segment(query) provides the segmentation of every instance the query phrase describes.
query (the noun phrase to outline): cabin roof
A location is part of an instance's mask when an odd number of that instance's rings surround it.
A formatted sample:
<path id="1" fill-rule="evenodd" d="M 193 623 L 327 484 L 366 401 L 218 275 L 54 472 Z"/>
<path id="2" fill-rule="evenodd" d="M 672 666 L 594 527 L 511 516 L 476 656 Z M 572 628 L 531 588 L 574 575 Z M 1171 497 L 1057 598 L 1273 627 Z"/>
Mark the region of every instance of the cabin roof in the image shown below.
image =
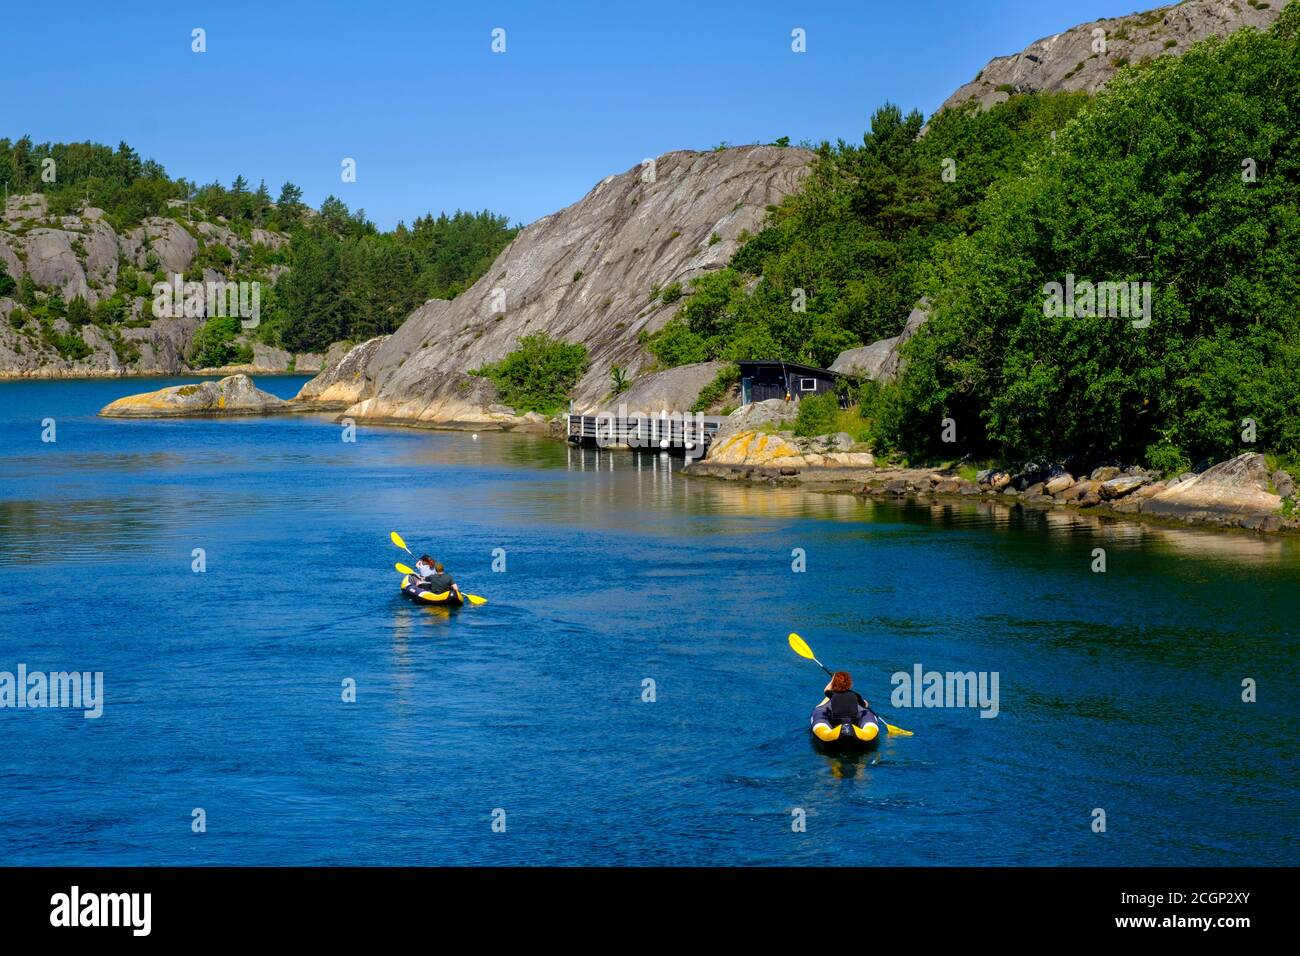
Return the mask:
<path id="1" fill-rule="evenodd" d="M 833 379 L 841 377 L 839 373 L 825 369 L 777 360 L 741 360 L 737 363 L 741 368 L 743 376 L 746 367 L 761 366 L 778 366 L 783 367 L 787 370 L 809 375 Z"/>

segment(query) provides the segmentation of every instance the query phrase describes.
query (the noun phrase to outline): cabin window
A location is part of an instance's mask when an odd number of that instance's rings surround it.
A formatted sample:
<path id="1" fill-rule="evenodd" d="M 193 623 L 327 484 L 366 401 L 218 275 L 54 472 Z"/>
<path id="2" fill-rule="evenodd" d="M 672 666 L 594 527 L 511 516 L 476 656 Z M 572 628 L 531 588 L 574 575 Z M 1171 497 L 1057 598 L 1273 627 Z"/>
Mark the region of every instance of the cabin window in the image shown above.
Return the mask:
<path id="1" fill-rule="evenodd" d="M 815 391 L 817 387 L 817 380 L 814 378 L 801 378 L 799 386 L 801 392 Z"/>

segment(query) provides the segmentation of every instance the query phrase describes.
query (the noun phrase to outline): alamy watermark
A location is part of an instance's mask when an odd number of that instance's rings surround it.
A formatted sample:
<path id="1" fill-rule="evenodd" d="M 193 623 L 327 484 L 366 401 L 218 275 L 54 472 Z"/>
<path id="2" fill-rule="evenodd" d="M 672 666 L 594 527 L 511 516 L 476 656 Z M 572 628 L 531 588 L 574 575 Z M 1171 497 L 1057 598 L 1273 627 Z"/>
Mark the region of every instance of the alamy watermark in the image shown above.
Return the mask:
<path id="1" fill-rule="evenodd" d="M 999 672 L 949 672 L 925 671 L 920 663 L 916 663 L 911 672 L 903 671 L 895 672 L 891 677 L 892 691 L 890 701 L 894 708 L 952 708 L 979 707 L 981 718 L 995 718 L 1000 711 L 999 698 Z"/>
<path id="2" fill-rule="evenodd" d="M 626 404 L 622 402 L 616 412 L 605 410 L 596 413 L 596 438 L 597 447 L 624 446 L 631 448 L 662 449 L 681 448 L 689 461 L 702 457 L 705 451 L 706 429 L 703 413 L 682 412 L 663 410 L 657 415 L 629 413 Z"/>
<path id="3" fill-rule="evenodd" d="M 174 274 L 171 282 L 156 282 L 152 288 L 154 297 L 152 311 L 155 318 L 175 318 L 183 316 L 192 318 L 239 317 L 244 329 L 257 328 L 260 322 L 261 283 L 257 281 L 228 282 L 224 281 L 186 282 L 180 274 Z"/>
<path id="4" fill-rule="evenodd" d="M 97 719 L 103 714 L 103 672 L 52 672 L 28 671 L 25 664 L 19 663 L 16 672 L 0 671 L 0 708 L 59 708 L 82 709 L 84 719 Z"/>
<path id="5" fill-rule="evenodd" d="M 1074 273 L 1068 273 L 1064 283 L 1048 282 L 1043 285 L 1044 300 L 1043 313 L 1048 318 L 1094 317 L 1131 319 L 1134 328 L 1146 328 L 1151 324 L 1152 304 L 1152 286 L 1150 282 L 1127 281 L 1123 282 L 1106 281 L 1094 283 L 1088 280 L 1076 280 Z"/>

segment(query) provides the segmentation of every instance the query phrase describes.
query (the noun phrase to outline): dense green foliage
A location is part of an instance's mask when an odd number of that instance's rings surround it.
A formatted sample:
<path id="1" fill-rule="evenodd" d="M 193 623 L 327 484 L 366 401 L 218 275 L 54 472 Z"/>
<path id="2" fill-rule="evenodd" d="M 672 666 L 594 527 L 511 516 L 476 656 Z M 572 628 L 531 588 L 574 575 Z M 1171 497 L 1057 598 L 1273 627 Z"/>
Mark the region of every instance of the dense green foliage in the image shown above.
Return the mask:
<path id="1" fill-rule="evenodd" d="M 728 267 L 695 280 L 690 297 L 677 317 L 648 344 L 665 365 L 720 359 L 771 358 L 825 366 L 843 349 L 897 334 L 923 286 L 932 251 L 940 241 L 969 232 L 978 225 L 979 205 L 990 183 L 1019 170 L 1030 152 L 1079 109 L 1087 97 L 1077 94 L 1018 97 L 983 114 L 971 108 L 944 112 L 921 137 L 922 116 L 887 105 L 876 112 L 862 145 L 822 144 L 805 185 L 774 212 L 767 227 L 739 250 Z M 750 276 L 761 277 L 751 291 Z"/>
<path id="2" fill-rule="evenodd" d="M 255 244 L 252 254 L 235 263 L 227 246 L 197 235 L 200 251 L 185 278 L 200 281 L 206 267 L 234 280 L 263 280 L 262 321 L 256 334 L 261 340 L 297 351 L 321 351 L 338 340 L 360 340 L 395 330 L 412 310 L 429 298 L 452 298 L 476 281 L 515 234 L 506 218 L 487 211 L 421 216 L 409 227 L 401 222 L 392 232 L 380 232 L 361 210 L 351 211 L 338 197 L 327 197 L 317 215 L 306 208 L 300 187 L 285 182 L 275 201 L 263 182 L 255 190 L 239 175 L 228 188 L 218 183 L 200 185 L 171 177 L 153 160 L 144 161 L 124 142 L 115 149 L 93 143 L 35 144 L 27 136 L 18 140 L 0 139 L 0 183 L 12 193 L 43 192 L 53 215 L 72 213 L 86 205 L 105 209 L 105 219 L 119 231 L 131 229 L 150 216 L 170 217 L 189 227 L 192 220 L 223 220 L 232 231 L 251 243 L 253 228 L 288 232 L 291 243 L 282 251 Z M 126 282 L 119 281 L 118 296 L 147 296 L 152 283 L 164 278 L 153 259 L 143 275 L 124 268 Z M 266 278 L 276 266 L 289 266 L 273 290 Z M 209 341 L 203 346 L 208 356 L 236 347 L 217 349 Z M 127 314 L 120 300 L 114 314 Z M 211 341 L 224 338 L 214 330 Z"/>
<path id="3" fill-rule="evenodd" d="M 840 409 L 838 398 L 834 392 L 829 392 L 819 395 L 810 395 L 800 400 L 793 430 L 796 435 L 805 436 L 824 435 L 835 431 L 837 415 Z"/>
<path id="4" fill-rule="evenodd" d="M 356 341 L 394 331 L 411 311 L 430 298 L 454 298 L 483 273 L 514 234 L 503 217 L 487 212 L 420 217 L 410 228 L 400 224 L 392 233 L 378 233 L 371 224 L 348 213 L 344 204 L 328 199 L 316 221 L 295 231 L 290 269 L 276 287 L 276 303 L 262 336 L 272 336 L 290 350 L 322 350 L 333 342 L 346 339 Z"/>
<path id="5" fill-rule="evenodd" d="M 521 337 L 515 350 L 499 362 L 472 373 L 493 380 L 502 401 L 519 412 L 538 412 L 549 415 L 561 410 L 569 394 L 589 365 L 587 349 L 583 344 L 570 344 L 557 340 L 545 333 L 537 333 Z"/>
<path id="6" fill-rule="evenodd" d="M 1300 315 L 1294 306 L 1300 284 L 1300 7 L 1293 3 L 1270 32 L 1245 31 L 1128 68 L 1101 95 L 1016 96 L 982 114 L 967 108 L 943 112 L 920 137 L 920 118 L 887 106 L 876 113 L 862 146 L 822 145 L 805 185 L 773 214 L 766 229 L 737 252 L 728 268 L 698 279 L 679 315 L 647 344 L 664 365 L 715 359 L 772 358 L 826 365 L 840 350 L 897 334 L 914 302 L 928 294 L 933 317 L 904 348 L 905 374 L 898 384 L 863 387 L 855 395 L 878 448 L 936 461 L 955 457 L 1140 461 L 1169 472 L 1245 450 L 1270 450 L 1286 461 L 1300 457 Z M 1048 283 L 1066 283 L 1068 275 L 1080 283 L 1150 283 L 1151 322 L 1132 311 L 1125 317 L 1053 317 L 1045 311 Z M 797 426 L 802 433 L 829 427 L 829 402 L 814 402 Z M 941 441 L 944 419 L 956 421 L 957 444 Z M 806 311 L 791 309 L 803 289 Z"/>
<path id="7" fill-rule="evenodd" d="M 200 368 L 210 368 L 251 361 L 253 351 L 247 346 L 241 347 L 235 340 L 240 330 L 240 320 L 236 317 L 210 317 L 199 329 L 193 341 L 190 360 L 192 366 Z"/>
<path id="8" fill-rule="evenodd" d="M 1291 5 L 1270 34 L 1248 31 L 1197 45 L 1181 58 L 1164 58 L 1124 72 L 1019 175 L 994 189 L 981 211 L 984 229 L 941 248 L 932 289 L 935 317 L 905 349 L 908 368 L 900 385 L 881 396 L 881 437 L 908 451 L 952 455 L 952 446 L 938 446 L 941 419 L 954 418 L 966 452 L 1018 456 L 1143 459 L 1162 469 L 1246 450 L 1272 449 L 1293 457 L 1300 449 L 1300 312 L 1300 49 L 1296 37 L 1300 6 Z M 1150 326 L 1142 328 L 1123 318 L 1051 318 L 1044 315 L 1044 283 L 1063 282 L 1068 273 L 1095 281 L 1150 281 L 1153 295 Z M 1242 441 L 1247 418 L 1256 423 L 1256 442 Z"/>

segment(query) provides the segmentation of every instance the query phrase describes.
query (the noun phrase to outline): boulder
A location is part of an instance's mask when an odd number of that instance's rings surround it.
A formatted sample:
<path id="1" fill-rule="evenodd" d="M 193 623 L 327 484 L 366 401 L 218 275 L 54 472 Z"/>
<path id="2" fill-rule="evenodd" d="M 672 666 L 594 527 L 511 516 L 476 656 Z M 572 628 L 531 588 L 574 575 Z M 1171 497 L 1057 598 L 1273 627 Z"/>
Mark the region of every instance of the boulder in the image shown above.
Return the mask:
<path id="1" fill-rule="evenodd" d="M 325 354 L 304 352 L 295 354 L 292 359 L 293 370 L 297 373 L 319 373 L 325 365 Z"/>
<path id="2" fill-rule="evenodd" d="M 288 370 L 293 355 L 286 350 L 258 342 L 252 346 L 253 358 L 251 365 L 256 369 L 262 371 L 281 372 Z"/>
<path id="3" fill-rule="evenodd" d="M 780 430 L 784 426 L 792 424 L 798 413 L 798 403 L 779 398 L 775 398 L 742 406 L 729 415 L 714 437 L 713 446 L 734 435 L 765 430 Z"/>
<path id="4" fill-rule="evenodd" d="M 1148 499 L 1143 510 L 1145 514 L 1162 516 L 1200 523 L 1245 526 L 1259 523 L 1250 519 L 1276 513 L 1281 507 L 1283 497 L 1270 490 L 1270 472 L 1263 454 L 1245 453 L 1225 462 L 1214 465 L 1189 480 L 1177 482 Z"/>
<path id="5" fill-rule="evenodd" d="M 123 339 L 136 345 L 140 352 L 140 358 L 132 365 L 135 370 L 142 373 L 173 374 L 183 371 L 186 367 L 185 357 L 203 320 L 198 317 L 159 318 L 152 320 L 147 328 L 123 328 L 120 333 Z"/>
<path id="6" fill-rule="evenodd" d="M 4 234 L 0 233 L 0 266 L 3 266 L 8 275 L 16 281 L 23 275 L 25 270 L 22 261 L 14 250 L 7 242 Z"/>
<path id="7" fill-rule="evenodd" d="M 829 466 L 838 467 L 871 468 L 875 466 L 874 455 L 868 452 L 831 452 L 824 456 Z"/>
<path id="8" fill-rule="evenodd" d="M 830 370 L 847 375 L 879 381 L 889 381 L 897 378 L 902 366 L 900 350 L 903 344 L 912 338 L 929 317 L 929 302 L 923 298 L 914 306 L 905 323 L 903 330 L 898 336 L 877 341 L 865 346 L 841 352 L 830 366 Z"/>
<path id="9" fill-rule="evenodd" d="M 250 231 L 253 245 L 262 245 L 273 250 L 277 250 L 289 243 L 289 237 L 285 234 L 259 228 L 255 228 Z"/>
<path id="10" fill-rule="evenodd" d="M 248 376 L 240 374 L 213 381 L 169 387 L 156 391 L 128 396 L 117 400 L 104 407 L 99 414 L 105 417 L 143 417 L 147 418 L 263 414 L 286 409 L 288 402 L 257 388 Z"/>
<path id="11" fill-rule="evenodd" d="M 1111 500 L 1121 498 L 1127 495 L 1148 483 L 1150 479 L 1145 476 L 1137 475 L 1121 475 L 1101 483 L 1099 490 L 1100 497 L 1104 500 Z"/>
<path id="12" fill-rule="evenodd" d="M 1090 480 L 1103 483 L 1119 476 L 1122 470 L 1115 466 L 1102 466 L 1095 469 L 1090 476 Z"/>
<path id="13" fill-rule="evenodd" d="M 1290 498 L 1294 496 L 1296 489 L 1295 481 L 1289 473 L 1283 470 L 1279 469 L 1272 474 L 1271 481 L 1279 496 L 1283 498 Z"/>
<path id="14" fill-rule="evenodd" d="M 1057 495 L 1067 490 L 1075 484 L 1074 478 L 1069 473 L 1063 473 L 1046 482 L 1043 490 L 1050 495 Z"/>
<path id="15" fill-rule="evenodd" d="M 722 437 L 715 437 L 709 448 L 707 459 L 711 464 L 726 465 L 753 465 L 769 467 L 798 466 L 806 464 L 802 454 L 798 448 L 781 436 L 751 431 L 742 431 Z"/>

